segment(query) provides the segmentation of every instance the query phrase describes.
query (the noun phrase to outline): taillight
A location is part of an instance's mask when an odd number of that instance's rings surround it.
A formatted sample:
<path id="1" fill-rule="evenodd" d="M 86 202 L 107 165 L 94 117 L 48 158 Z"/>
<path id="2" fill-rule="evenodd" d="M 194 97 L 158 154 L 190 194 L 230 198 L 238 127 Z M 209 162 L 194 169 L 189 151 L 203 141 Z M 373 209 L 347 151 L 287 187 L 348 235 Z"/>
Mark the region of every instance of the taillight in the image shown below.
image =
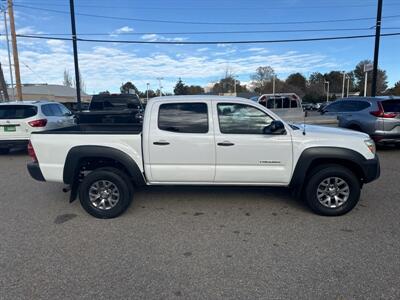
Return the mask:
<path id="1" fill-rule="evenodd" d="M 27 123 L 32 127 L 45 127 L 47 123 L 47 119 L 40 119 L 38 120 L 34 120 Z"/>
<path id="2" fill-rule="evenodd" d="M 27 147 L 28 153 L 28 154 L 32 159 L 35 163 L 37 160 L 37 158 L 33 147 L 31 143 L 31 142 L 30 140 Z"/>
<path id="3" fill-rule="evenodd" d="M 381 102 L 377 102 L 379 111 L 371 111 L 370 114 L 376 116 L 374 117 L 385 118 L 395 118 L 397 115 L 397 113 L 385 113 Z"/>

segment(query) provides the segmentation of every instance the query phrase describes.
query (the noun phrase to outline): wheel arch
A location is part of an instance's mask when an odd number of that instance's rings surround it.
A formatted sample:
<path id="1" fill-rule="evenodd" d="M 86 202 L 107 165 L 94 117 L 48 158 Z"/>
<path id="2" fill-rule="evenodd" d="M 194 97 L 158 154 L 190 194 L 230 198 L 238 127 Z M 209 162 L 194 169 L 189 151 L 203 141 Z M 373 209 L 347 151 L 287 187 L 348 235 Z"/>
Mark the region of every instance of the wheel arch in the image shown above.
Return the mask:
<path id="1" fill-rule="evenodd" d="M 128 155 L 120 150 L 105 146 L 99 146 L 88 145 L 84 146 L 77 146 L 70 149 L 66 157 L 63 174 L 63 180 L 65 184 L 74 185 L 76 182 L 83 167 L 87 168 L 89 170 L 93 170 L 102 167 L 111 166 L 116 167 L 124 171 L 130 178 L 136 186 L 140 186 L 145 185 L 145 180 L 144 176 L 136 162 Z"/>
<path id="2" fill-rule="evenodd" d="M 366 175 L 362 166 L 364 161 L 366 160 L 361 154 L 353 150 L 339 147 L 314 147 L 304 150 L 300 156 L 295 167 L 289 187 L 294 188 L 300 194 L 306 180 L 314 168 L 323 164 L 334 164 L 346 167 L 356 175 L 360 181 L 361 186 L 363 184 L 363 180 Z"/>

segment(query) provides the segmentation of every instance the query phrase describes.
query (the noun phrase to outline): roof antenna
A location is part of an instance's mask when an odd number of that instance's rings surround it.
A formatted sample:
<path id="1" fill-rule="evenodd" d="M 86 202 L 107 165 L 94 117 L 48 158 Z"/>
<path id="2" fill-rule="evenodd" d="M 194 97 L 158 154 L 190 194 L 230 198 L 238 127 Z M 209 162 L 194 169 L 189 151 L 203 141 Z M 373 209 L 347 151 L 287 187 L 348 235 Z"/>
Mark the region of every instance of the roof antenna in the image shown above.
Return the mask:
<path id="1" fill-rule="evenodd" d="M 304 113 L 303 128 L 303 135 L 306 135 L 306 118 L 308 115 L 308 111 L 305 111 Z"/>

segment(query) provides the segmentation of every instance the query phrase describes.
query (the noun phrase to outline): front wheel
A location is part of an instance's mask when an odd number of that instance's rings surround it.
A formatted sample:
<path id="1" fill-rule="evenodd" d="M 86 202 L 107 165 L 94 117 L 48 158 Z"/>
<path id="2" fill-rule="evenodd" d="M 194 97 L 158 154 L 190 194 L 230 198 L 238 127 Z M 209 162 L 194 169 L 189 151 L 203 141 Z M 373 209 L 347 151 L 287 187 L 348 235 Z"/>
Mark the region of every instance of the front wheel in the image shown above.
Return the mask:
<path id="1" fill-rule="evenodd" d="M 306 185 L 304 193 L 305 199 L 309 207 L 318 214 L 329 216 L 337 216 L 345 214 L 354 208 L 358 202 L 360 197 L 360 184 L 358 179 L 353 172 L 344 167 L 336 165 L 326 165 L 317 169 L 312 173 L 311 177 Z"/>
<path id="2" fill-rule="evenodd" d="M 88 213 L 97 218 L 102 218 L 104 219 L 117 217 L 125 211 L 129 206 L 132 200 L 132 191 L 129 186 L 130 182 L 123 176 L 121 174 L 104 169 L 100 169 L 98 170 L 94 170 L 85 177 L 82 182 L 79 189 L 79 196 L 81 205 Z"/>

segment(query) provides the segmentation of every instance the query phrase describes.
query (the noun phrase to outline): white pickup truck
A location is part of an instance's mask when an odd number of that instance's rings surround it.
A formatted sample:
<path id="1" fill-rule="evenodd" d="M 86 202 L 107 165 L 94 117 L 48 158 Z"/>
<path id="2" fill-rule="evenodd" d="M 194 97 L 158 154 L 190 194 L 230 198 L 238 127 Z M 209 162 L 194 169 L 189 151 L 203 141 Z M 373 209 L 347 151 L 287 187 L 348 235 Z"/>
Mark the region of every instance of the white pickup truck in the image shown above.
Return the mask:
<path id="1" fill-rule="evenodd" d="M 341 215 L 351 210 L 358 202 L 362 185 L 379 178 L 380 168 L 373 141 L 366 134 L 349 130 L 307 125 L 289 125 L 265 107 L 246 99 L 231 97 L 205 96 L 175 96 L 150 99 L 146 109 L 142 125 L 94 125 L 82 124 L 71 127 L 32 134 L 28 149 L 33 161 L 27 165 L 32 178 L 41 181 L 64 182 L 71 191 L 70 202 L 79 196 L 83 208 L 90 214 L 99 218 L 110 218 L 118 216 L 126 210 L 131 202 L 136 189 L 146 185 L 222 185 L 277 186 L 293 188 L 296 195 L 302 196 L 313 211 L 323 215 Z"/>

